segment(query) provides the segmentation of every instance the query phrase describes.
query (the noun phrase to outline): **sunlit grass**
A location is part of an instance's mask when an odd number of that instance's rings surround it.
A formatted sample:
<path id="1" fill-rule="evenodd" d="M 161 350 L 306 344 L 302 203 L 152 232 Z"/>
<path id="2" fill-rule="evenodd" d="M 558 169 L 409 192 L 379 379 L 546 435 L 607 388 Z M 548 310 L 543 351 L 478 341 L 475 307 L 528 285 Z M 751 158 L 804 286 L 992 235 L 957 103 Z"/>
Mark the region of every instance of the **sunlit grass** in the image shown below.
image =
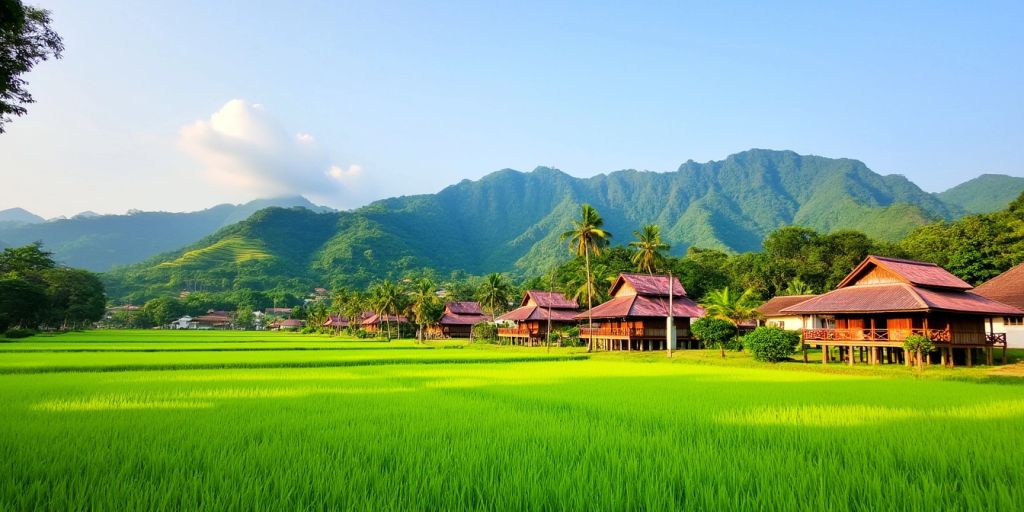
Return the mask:
<path id="1" fill-rule="evenodd" d="M 734 354 L 724 363 L 711 354 L 600 354 L 589 359 L 552 361 L 515 359 L 546 354 L 544 349 L 493 348 L 394 350 L 384 343 L 376 350 L 186 353 L 0 353 L 0 366 L 12 358 L 34 357 L 32 365 L 109 364 L 150 364 L 145 358 L 209 357 L 177 362 L 288 363 L 325 357 L 368 362 L 363 366 L 249 369 L 233 368 L 95 373 L 65 372 L 0 376 L 0 509 L 358 509 L 503 509 L 954 510 L 1016 510 L 1024 500 L 1024 445 L 1024 386 L 918 378 L 907 368 L 834 372 L 814 364 L 765 365 Z M 466 357 L 467 364 L 454 360 L 425 365 L 435 356 Z"/>

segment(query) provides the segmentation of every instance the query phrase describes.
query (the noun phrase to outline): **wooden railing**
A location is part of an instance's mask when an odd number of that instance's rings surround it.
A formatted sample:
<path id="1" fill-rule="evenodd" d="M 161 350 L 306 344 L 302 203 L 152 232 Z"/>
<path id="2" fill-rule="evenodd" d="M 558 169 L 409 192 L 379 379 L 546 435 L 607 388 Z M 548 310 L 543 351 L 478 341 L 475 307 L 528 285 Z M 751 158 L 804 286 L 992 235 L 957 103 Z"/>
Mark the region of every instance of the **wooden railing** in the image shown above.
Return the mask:
<path id="1" fill-rule="evenodd" d="M 580 327 L 580 337 L 591 337 L 630 338 L 664 338 L 667 334 L 667 329 L 663 328 L 656 328 L 634 327 L 625 328 L 605 327 L 596 327 L 592 328 L 584 327 Z M 683 338 L 689 335 L 689 331 L 677 327 L 676 333 L 678 337 Z"/>
<path id="2" fill-rule="evenodd" d="M 498 328 L 498 336 L 515 337 L 543 337 L 543 333 L 539 330 L 530 329 L 525 327 L 514 327 L 512 328 Z"/>
<path id="3" fill-rule="evenodd" d="M 925 336 L 934 342 L 970 345 L 997 344 L 1005 344 L 1006 333 L 964 332 L 951 333 L 948 329 L 927 329 L 915 328 L 913 329 L 807 329 L 803 331 L 803 341 L 835 341 L 846 342 L 853 341 L 876 342 L 901 342 L 911 335 Z"/>

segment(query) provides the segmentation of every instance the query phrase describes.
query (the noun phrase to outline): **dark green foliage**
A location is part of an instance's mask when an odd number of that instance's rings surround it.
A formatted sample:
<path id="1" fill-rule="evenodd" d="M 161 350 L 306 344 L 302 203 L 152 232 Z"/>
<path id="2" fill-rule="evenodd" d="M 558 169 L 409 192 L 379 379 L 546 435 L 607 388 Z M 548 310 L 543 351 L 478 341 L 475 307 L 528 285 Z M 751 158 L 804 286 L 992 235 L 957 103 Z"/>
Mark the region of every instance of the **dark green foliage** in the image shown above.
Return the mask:
<path id="1" fill-rule="evenodd" d="M 493 342 L 497 341 L 497 327 L 493 324 L 484 322 L 473 326 L 471 333 L 472 340 L 475 342 Z"/>
<path id="2" fill-rule="evenodd" d="M 702 342 L 705 347 L 710 348 L 725 348 L 730 341 L 736 337 L 737 329 L 734 324 L 726 320 L 710 317 L 703 317 L 693 322 L 691 326 L 691 331 L 696 339 Z"/>
<path id="3" fill-rule="evenodd" d="M 742 342 L 745 349 L 752 354 L 756 360 L 768 362 L 776 362 L 788 359 L 796 350 L 800 340 L 800 333 L 796 331 L 789 331 L 774 327 L 759 327 L 742 337 Z"/>
<path id="4" fill-rule="evenodd" d="M 19 328 L 9 328 L 4 333 L 4 337 L 8 339 L 21 339 L 29 337 L 39 333 L 38 331 L 33 329 Z"/>
<path id="5" fill-rule="evenodd" d="M 21 0 L 0 0 L 0 134 L 4 133 L 6 124 L 12 121 L 13 117 L 22 116 L 27 112 L 26 105 L 34 102 L 32 95 L 24 88 L 27 84 L 24 75 L 34 68 L 37 64 L 50 58 L 60 59 L 64 48 L 61 38 L 50 26 L 51 19 L 49 11 L 30 6 L 25 6 Z"/>
<path id="6" fill-rule="evenodd" d="M 42 249 L 41 244 L 36 243 L 21 247 L 4 249 L 0 254 L 0 331 L 12 326 L 35 328 L 42 326 L 63 329 L 78 327 L 97 321 L 102 317 L 106 302 L 103 286 L 98 277 L 87 271 L 56 266 L 50 254 Z"/>

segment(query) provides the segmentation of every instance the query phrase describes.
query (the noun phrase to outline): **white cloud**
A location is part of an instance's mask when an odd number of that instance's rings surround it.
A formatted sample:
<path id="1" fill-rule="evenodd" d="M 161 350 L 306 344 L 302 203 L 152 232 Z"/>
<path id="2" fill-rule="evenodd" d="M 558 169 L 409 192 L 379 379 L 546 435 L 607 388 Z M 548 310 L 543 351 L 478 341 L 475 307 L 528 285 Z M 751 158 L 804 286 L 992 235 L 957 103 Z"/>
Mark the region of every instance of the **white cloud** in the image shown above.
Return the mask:
<path id="1" fill-rule="evenodd" d="M 181 147 L 203 165 L 209 179 L 224 186 L 260 197 L 300 194 L 335 206 L 349 196 L 360 186 L 363 168 L 356 164 L 342 165 L 332 162 L 327 152 L 318 145 L 314 135 L 302 132 L 291 134 L 260 104 L 251 104 L 239 99 L 230 100 L 207 120 L 199 120 L 181 129 L 179 140 Z"/>

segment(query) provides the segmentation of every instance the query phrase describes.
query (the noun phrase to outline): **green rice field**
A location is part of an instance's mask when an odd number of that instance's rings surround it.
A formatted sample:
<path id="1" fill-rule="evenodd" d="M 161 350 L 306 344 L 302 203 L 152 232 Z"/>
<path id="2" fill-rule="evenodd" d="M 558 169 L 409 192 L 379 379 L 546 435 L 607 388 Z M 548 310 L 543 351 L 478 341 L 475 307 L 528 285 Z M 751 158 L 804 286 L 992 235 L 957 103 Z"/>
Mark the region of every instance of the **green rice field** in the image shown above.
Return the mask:
<path id="1" fill-rule="evenodd" d="M 761 364 L 733 352 L 723 363 L 715 351 L 678 352 L 670 361 L 663 353 L 585 355 L 580 349 L 517 348 L 445 343 L 382 342 L 272 333 L 100 331 L 0 342 L 0 510 L 131 510 L 344 509 L 367 510 L 471 509 L 984 510 L 1019 510 L 1024 498 L 1024 378 L 1017 376 L 1020 363 L 1010 368 L 912 369 L 795 363 Z"/>

